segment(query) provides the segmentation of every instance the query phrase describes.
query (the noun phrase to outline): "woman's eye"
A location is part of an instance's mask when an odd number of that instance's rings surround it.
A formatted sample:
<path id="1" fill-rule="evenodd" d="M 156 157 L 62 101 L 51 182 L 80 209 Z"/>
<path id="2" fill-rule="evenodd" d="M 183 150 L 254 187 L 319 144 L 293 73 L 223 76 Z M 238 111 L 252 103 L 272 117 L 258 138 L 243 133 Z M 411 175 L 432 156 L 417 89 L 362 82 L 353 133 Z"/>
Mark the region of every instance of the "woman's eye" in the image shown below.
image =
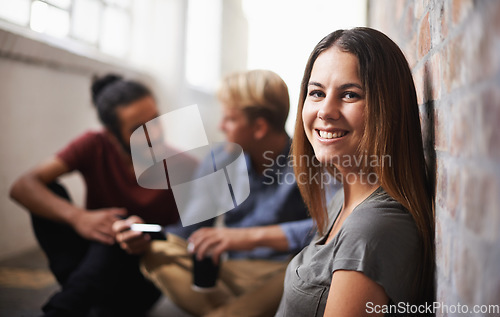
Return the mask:
<path id="1" fill-rule="evenodd" d="M 318 90 L 314 90 L 309 93 L 309 96 L 316 98 L 321 98 L 325 97 L 325 94 L 321 91 Z"/>
<path id="2" fill-rule="evenodd" d="M 359 98 L 359 95 L 353 92 L 348 92 L 344 93 L 344 98 L 349 100 L 357 98 Z"/>

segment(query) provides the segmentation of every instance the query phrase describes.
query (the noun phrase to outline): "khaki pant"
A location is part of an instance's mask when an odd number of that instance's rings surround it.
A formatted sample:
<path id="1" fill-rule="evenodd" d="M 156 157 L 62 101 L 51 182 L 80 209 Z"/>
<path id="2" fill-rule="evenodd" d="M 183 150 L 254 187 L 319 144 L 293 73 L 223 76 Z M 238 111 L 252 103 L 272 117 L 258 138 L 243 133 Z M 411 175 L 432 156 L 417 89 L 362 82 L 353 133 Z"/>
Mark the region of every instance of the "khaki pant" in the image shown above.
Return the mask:
<path id="1" fill-rule="evenodd" d="M 216 289 L 207 293 L 202 293 L 192 290 L 192 263 L 191 256 L 186 250 L 187 242 L 179 237 L 169 234 L 166 241 L 153 241 L 149 252 L 142 259 L 142 270 L 144 275 L 154 282 L 173 302 L 186 311 L 197 316 L 274 316 L 282 296 L 285 271 L 288 263 L 279 261 L 253 260 L 230 260 L 222 262 Z"/>

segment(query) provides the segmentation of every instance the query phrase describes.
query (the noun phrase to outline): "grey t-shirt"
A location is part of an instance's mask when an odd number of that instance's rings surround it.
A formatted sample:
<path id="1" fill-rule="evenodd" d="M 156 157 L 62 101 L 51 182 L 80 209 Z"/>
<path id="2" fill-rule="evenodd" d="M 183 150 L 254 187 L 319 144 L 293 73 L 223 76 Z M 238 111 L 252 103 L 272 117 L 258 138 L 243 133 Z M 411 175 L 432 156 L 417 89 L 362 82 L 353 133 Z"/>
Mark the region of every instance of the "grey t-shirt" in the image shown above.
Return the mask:
<path id="1" fill-rule="evenodd" d="M 288 266 L 285 279 L 283 296 L 276 316 L 323 316 L 330 288 L 333 273 L 337 270 L 350 270 L 362 272 L 368 277 L 383 287 L 390 300 L 396 304 L 400 302 L 410 302 L 411 296 L 412 282 L 417 270 L 419 241 L 415 223 L 409 212 L 398 202 L 389 195 L 380 187 L 353 210 L 351 214 L 347 217 L 338 233 L 329 243 L 325 245 L 327 235 L 315 239 L 294 258 Z M 343 205 L 343 190 L 340 190 L 329 206 L 329 226 L 330 230 Z"/>

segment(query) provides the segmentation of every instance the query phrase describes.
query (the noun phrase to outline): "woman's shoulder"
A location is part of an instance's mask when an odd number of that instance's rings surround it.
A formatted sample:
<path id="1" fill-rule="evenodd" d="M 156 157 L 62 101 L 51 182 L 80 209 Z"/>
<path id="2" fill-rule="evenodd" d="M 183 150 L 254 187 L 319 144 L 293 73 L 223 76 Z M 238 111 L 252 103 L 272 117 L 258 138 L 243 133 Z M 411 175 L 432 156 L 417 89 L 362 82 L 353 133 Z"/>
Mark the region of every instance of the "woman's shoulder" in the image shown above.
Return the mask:
<path id="1" fill-rule="evenodd" d="M 371 222 L 375 222 L 381 224 L 396 222 L 405 222 L 414 223 L 412 216 L 406 208 L 402 204 L 392 197 L 381 187 L 380 187 L 371 194 L 368 198 L 355 208 L 351 215 L 356 219 L 364 218 Z"/>
<path id="2" fill-rule="evenodd" d="M 336 241 L 333 256 L 334 262 L 332 270 L 341 269 L 355 270 L 360 271 L 373 280 L 382 285 L 390 298 L 396 302 L 407 301 L 410 297 L 408 288 L 416 271 L 416 265 L 419 261 L 419 237 L 415 222 L 407 209 L 389 195 L 383 189 L 379 189 L 354 210 L 345 221 Z"/>
<path id="3" fill-rule="evenodd" d="M 360 239 L 373 242 L 384 240 L 393 243 L 411 244 L 415 246 L 418 242 L 417 238 L 418 236 L 416 225 L 409 211 L 400 203 L 389 195 L 382 188 L 378 188 L 375 192 L 356 208 L 346 220 L 342 231 L 344 235 L 352 236 L 352 239 Z"/>

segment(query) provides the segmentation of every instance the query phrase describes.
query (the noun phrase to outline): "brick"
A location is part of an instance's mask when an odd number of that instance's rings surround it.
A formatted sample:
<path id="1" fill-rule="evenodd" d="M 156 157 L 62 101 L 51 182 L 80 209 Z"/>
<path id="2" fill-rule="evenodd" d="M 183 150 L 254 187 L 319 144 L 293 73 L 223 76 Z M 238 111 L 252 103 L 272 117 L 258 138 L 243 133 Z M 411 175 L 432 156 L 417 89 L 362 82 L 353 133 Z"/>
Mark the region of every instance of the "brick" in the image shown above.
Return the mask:
<path id="1" fill-rule="evenodd" d="M 427 0 L 415 0 L 414 18 L 419 21 L 422 17 L 424 13 L 429 1 Z"/>
<path id="2" fill-rule="evenodd" d="M 409 65 L 410 69 L 413 69 L 417 63 L 417 58 L 416 54 L 417 48 L 417 33 L 412 31 L 411 39 L 410 40 L 406 42 L 405 46 L 403 48 L 404 53 Z"/>
<path id="3" fill-rule="evenodd" d="M 486 8 L 487 12 L 490 12 L 492 16 L 492 27 L 490 27 L 494 30 L 496 30 L 496 34 L 498 34 L 498 30 L 500 30 L 500 5 L 497 1 L 493 1 L 488 4 L 491 6 Z"/>
<path id="4" fill-rule="evenodd" d="M 427 13 L 422 20 L 420 26 L 419 30 L 418 47 L 418 52 L 417 56 L 419 60 L 420 59 L 426 55 L 429 51 L 431 47 L 430 25 L 429 18 L 429 13 Z"/>
<path id="5" fill-rule="evenodd" d="M 429 61 L 424 64 L 424 67 L 420 67 L 420 68 L 413 72 L 413 77 L 417 95 L 417 101 L 419 105 L 431 100 L 436 100 L 440 98 L 441 84 L 441 64 L 439 55 L 435 54 Z"/>
<path id="6" fill-rule="evenodd" d="M 484 254 L 481 256 L 483 259 L 482 273 L 481 302 L 477 304 L 491 305 L 496 305 L 500 304 L 499 300 L 500 298 L 500 288 L 499 267 L 498 263 L 500 262 L 500 248 L 498 248 L 500 241 L 497 240 L 492 243 L 482 243 L 481 247 L 482 247 Z M 500 315 L 491 313 L 489 314 L 485 314 L 482 316 L 500 316 Z"/>
<path id="7" fill-rule="evenodd" d="M 438 53 L 441 57 L 440 56 L 441 61 L 442 77 L 442 81 L 443 93 L 445 94 L 450 92 L 452 88 L 452 80 L 450 72 L 451 72 L 451 64 L 449 58 L 449 45 L 441 49 Z"/>
<path id="8" fill-rule="evenodd" d="M 471 50 L 469 58 L 472 72 L 471 77 L 479 79 L 489 78 L 495 76 L 500 70 L 500 22 L 498 21 L 500 18 L 500 2 L 494 1 L 497 7 L 486 7 L 485 12 L 481 17 L 477 17 L 473 20 L 477 26 L 471 29 L 467 28 L 467 32 L 472 33 L 469 37 L 471 44 L 476 46 L 476 50 Z"/>
<path id="9" fill-rule="evenodd" d="M 448 168 L 448 184 L 446 196 L 446 201 L 447 211 L 452 219 L 458 218 L 457 217 L 458 210 L 460 206 L 462 194 L 461 189 L 462 189 L 462 185 L 460 169 L 455 165 L 453 165 Z"/>
<path id="10" fill-rule="evenodd" d="M 436 163 L 438 164 L 436 172 L 436 205 L 442 208 L 443 211 L 446 211 L 447 205 L 446 203 L 448 186 L 447 166 L 440 160 Z"/>
<path id="11" fill-rule="evenodd" d="M 428 63 L 428 70 L 429 74 L 428 75 L 429 81 L 427 84 L 430 90 L 432 100 L 437 100 L 440 98 L 441 86 L 441 62 L 439 54 L 434 54 Z"/>
<path id="12" fill-rule="evenodd" d="M 412 70 L 421 117 L 424 140 L 429 137 L 429 132 L 434 132 L 434 148 L 437 152 L 436 185 L 436 236 L 437 300 L 449 305 L 464 304 L 497 304 L 500 297 L 500 283 L 498 265 L 500 258 L 499 244 L 500 228 L 500 131 L 500 83 L 498 79 L 500 68 L 500 1 L 466 0 L 408 0 L 381 5 L 379 1 L 370 3 L 383 9 L 376 9 L 380 14 L 378 23 L 384 23 L 403 50 Z M 401 16 L 396 6 L 404 4 L 404 12 Z M 433 120 L 428 118 L 429 112 L 433 115 Z"/>
<path id="13" fill-rule="evenodd" d="M 465 95 L 454 103 L 450 110 L 451 114 L 451 122 L 449 123 L 451 127 L 450 134 L 450 153 L 455 156 L 460 157 L 471 157 L 475 150 L 475 143 L 477 140 L 474 133 L 471 131 L 476 131 L 477 127 L 478 115 L 477 111 L 471 111 L 470 105 L 474 103 L 473 97 L 469 95 Z"/>
<path id="14" fill-rule="evenodd" d="M 438 280 L 444 281 L 448 281 L 450 277 L 451 269 L 450 255 L 451 249 L 451 242 L 450 235 L 442 229 L 441 221 L 437 221 L 436 226 L 436 237 L 435 241 L 436 245 L 436 262 L 437 274 Z"/>
<path id="15" fill-rule="evenodd" d="M 436 47 L 444 40 L 441 34 L 444 12 L 444 2 L 436 2 L 433 7 L 430 11 L 430 19 L 431 39 L 431 47 Z"/>
<path id="16" fill-rule="evenodd" d="M 495 174 L 489 171 L 478 168 L 468 168 L 462 170 L 462 180 L 464 188 L 463 195 L 463 218 L 466 228 L 469 230 L 481 240 L 485 242 L 492 242 L 496 240 L 498 236 L 499 212 L 500 205 L 498 201 L 498 194 L 500 190 Z"/>
<path id="17" fill-rule="evenodd" d="M 497 275 L 497 266 L 498 262 L 495 262 L 495 266 L 492 269 L 491 274 L 484 274 L 485 280 L 485 292 L 484 290 L 485 298 L 481 304 L 490 305 L 498 305 L 500 296 L 500 279 L 492 279 L 491 276 Z M 497 253 L 497 259 L 500 258 Z"/>
<path id="18" fill-rule="evenodd" d="M 460 42 L 462 54 L 461 65 L 467 83 L 472 83 L 483 80 L 487 78 L 493 77 L 500 68 L 499 37 L 499 30 L 493 30 L 490 26 L 491 22 L 491 13 L 486 13 L 482 15 L 473 15 L 467 25 L 460 37 Z"/>
<path id="19" fill-rule="evenodd" d="M 497 161 L 500 160 L 500 130 L 498 126 L 500 122 L 500 92 L 498 89 L 498 83 L 491 82 L 489 88 L 485 91 L 481 93 L 481 101 L 479 125 L 480 129 L 478 134 L 479 136 L 478 149 L 479 155 L 487 157 Z"/>
<path id="20" fill-rule="evenodd" d="M 469 246 L 470 244 L 463 240 L 458 251 L 457 258 L 454 268 L 454 275 L 456 282 L 456 286 L 458 294 L 462 300 L 460 303 L 470 305 L 476 302 L 476 295 L 480 285 L 478 278 L 481 274 L 480 270 L 481 264 L 481 259 L 474 254 L 473 253 Z M 454 302 L 453 305 L 458 304 Z"/>
<path id="21" fill-rule="evenodd" d="M 437 107 L 434 112 L 434 146 L 435 150 L 444 152 L 448 152 L 449 150 L 448 140 L 449 136 L 448 127 L 449 127 L 446 112 L 449 109 L 443 109 L 444 105 L 443 106 Z"/>
<path id="22" fill-rule="evenodd" d="M 450 41 L 446 47 L 442 53 L 441 51 L 443 64 L 442 63 L 443 75 L 443 79 L 446 88 L 446 92 L 450 92 L 450 91 L 459 87 L 465 82 L 465 67 L 463 59 L 464 53 L 461 44 L 461 37 L 456 37 Z"/>
<path id="23" fill-rule="evenodd" d="M 440 33 L 440 37 L 441 41 L 448 37 L 449 31 L 449 26 L 448 28 L 449 20 L 448 15 L 449 7 L 449 2 L 444 2 L 446 3 L 443 3 L 440 9 L 440 22 L 441 26 Z"/>
<path id="24" fill-rule="evenodd" d="M 424 102 L 424 67 L 420 67 L 415 71 L 414 69 L 413 73 L 413 77 L 417 96 L 417 101 L 418 105 L 422 105 Z"/>
<path id="25" fill-rule="evenodd" d="M 462 22 L 470 13 L 473 9 L 474 5 L 473 0 L 453 0 L 452 3 L 452 20 L 454 25 L 456 25 Z"/>

